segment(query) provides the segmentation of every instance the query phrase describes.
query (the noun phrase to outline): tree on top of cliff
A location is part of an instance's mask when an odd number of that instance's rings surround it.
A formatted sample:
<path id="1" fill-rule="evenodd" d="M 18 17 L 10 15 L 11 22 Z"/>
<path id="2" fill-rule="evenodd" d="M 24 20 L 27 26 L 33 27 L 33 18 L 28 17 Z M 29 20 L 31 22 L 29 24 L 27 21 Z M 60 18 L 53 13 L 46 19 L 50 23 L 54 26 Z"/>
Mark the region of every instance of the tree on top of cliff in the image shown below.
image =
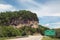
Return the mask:
<path id="1" fill-rule="evenodd" d="M 0 15 L 0 25 L 10 25 L 12 22 L 13 20 L 13 22 L 19 20 L 26 20 L 33 21 L 37 21 L 38 23 L 38 18 L 36 14 L 31 12 L 32 11 L 21 10 L 20 11 L 16 11 L 12 12 L 11 11 L 7 12 L 1 12 Z"/>

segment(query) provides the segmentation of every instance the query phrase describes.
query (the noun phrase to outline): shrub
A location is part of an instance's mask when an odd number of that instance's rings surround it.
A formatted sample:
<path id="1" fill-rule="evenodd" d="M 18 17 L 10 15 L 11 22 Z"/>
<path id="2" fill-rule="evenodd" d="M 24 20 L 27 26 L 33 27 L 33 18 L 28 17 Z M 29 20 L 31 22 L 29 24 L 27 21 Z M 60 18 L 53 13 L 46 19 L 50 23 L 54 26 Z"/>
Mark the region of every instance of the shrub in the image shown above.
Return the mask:
<path id="1" fill-rule="evenodd" d="M 19 30 L 15 28 L 14 28 L 11 26 L 3 26 L 5 27 L 0 27 L 1 28 L 0 31 L 0 37 L 9 37 L 20 36 L 21 35 Z"/>

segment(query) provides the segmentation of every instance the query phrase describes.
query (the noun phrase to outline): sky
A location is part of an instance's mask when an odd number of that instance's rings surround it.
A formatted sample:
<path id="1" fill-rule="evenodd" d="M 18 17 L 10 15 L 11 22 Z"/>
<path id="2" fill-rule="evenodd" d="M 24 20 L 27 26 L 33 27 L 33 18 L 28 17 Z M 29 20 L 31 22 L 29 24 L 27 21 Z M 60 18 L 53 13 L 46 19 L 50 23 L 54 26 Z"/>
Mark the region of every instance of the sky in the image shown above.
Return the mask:
<path id="1" fill-rule="evenodd" d="M 25 10 L 28 10 L 34 13 L 36 13 L 39 19 L 39 24 L 40 24 L 46 27 L 51 28 L 60 28 L 60 0 L 0 0 L 0 12 L 11 11 Z"/>

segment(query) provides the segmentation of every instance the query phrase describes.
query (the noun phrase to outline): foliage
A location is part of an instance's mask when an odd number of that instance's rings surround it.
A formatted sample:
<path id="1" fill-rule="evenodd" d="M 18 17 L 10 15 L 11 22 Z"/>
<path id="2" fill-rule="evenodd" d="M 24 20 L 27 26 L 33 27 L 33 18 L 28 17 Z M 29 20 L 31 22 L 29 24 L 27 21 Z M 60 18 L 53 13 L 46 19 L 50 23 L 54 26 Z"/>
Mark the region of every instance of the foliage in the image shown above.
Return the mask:
<path id="1" fill-rule="evenodd" d="M 56 36 L 54 37 L 59 38 L 60 38 L 60 28 L 56 29 L 54 29 L 56 32 Z"/>
<path id="2" fill-rule="evenodd" d="M 60 28 L 56 28 L 58 29 L 52 29 L 50 30 L 55 30 L 56 31 L 56 35 L 54 36 L 49 36 L 47 37 L 55 38 L 59 38 L 60 40 Z M 44 30 L 40 32 L 41 34 Z M 45 28 L 44 27 L 44 29 L 45 29 Z M 40 30 L 41 30 L 41 29 L 40 28 Z"/>
<path id="3" fill-rule="evenodd" d="M 27 26 L 25 26 L 18 29 L 21 31 L 23 36 L 26 35 L 32 35 L 36 32 L 37 32 L 36 28 L 34 28 Z"/>
<path id="4" fill-rule="evenodd" d="M 20 27 L 19 29 L 15 28 L 12 26 L 0 26 L 0 37 L 12 37 L 21 36 L 25 36 L 32 35 L 36 33 L 44 34 L 43 33 L 43 31 L 49 29 L 42 26 L 40 24 L 38 28 L 33 28 L 28 26 Z"/>
<path id="5" fill-rule="evenodd" d="M 6 40 L 6 38 L 0 38 L 0 40 Z"/>
<path id="6" fill-rule="evenodd" d="M 43 35 L 45 34 L 43 32 L 48 29 L 50 29 L 45 27 L 41 25 L 40 24 L 38 28 L 34 28 L 27 26 L 22 27 L 18 29 L 13 27 L 14 26 L 9 26 L 11 25 L 15 25 L 16 26 L 20 23 L 25 23 L 25 21 L 35 21 L 39 22 L 38 18 L 37 17 L 36 13 L 32 13 L 31 11 L 22 10 L 18 11 L 10 12 L 12 11 L 8 12 L 1 12 L 0 15 L 0 37 L 14 37 L 19 36 L 32 35 L 35 33 L 41 33 Z"/>
<path id="7" fill-rule="evenodd" d="M 36 14 L 29 11 L 23 10 L 19 10 L 21 11 L 17 11 L 11 12 L 12 11 L 8 12 L 1 12 L 0 15 L 0 25 L 16 25 L 20 23 L 20 21 L 24 20 L 23 21 L 23 22 L 28 20 L 33 21 L 33 20 L 38 22 L 38 19 Z"/>
<path id="8" fill-rule="evenodd" d="M 14 28 L 10 26 L 2 26 L 4 27 L 0 27 L 0 37 L 8 37 L 19 36 L 20 34 L 19 30 Z"/>
<path id="9" fill-rule="evenodd" d="M 0 26 L 0 37 L 12 37 L 21 36 L 32 35 L 36 32 L 38 31 L 34 28 L 25 26 L 18 29 L 11 26 Z"/>
<path id="10" fill-rule="evenodd" d="M 44 31 L 47 30 L 48 30 L 50 29 L 41 25 L 39 25 L 38 29 L 38 33 L 42 33 L 40 34 L 44 35 Z"/>
<path id="11" fill-rule="evenodd" d="M 60 40 L 60 39 L 48 37 L 43 37 L 43 39 L 41 40 Z"/>

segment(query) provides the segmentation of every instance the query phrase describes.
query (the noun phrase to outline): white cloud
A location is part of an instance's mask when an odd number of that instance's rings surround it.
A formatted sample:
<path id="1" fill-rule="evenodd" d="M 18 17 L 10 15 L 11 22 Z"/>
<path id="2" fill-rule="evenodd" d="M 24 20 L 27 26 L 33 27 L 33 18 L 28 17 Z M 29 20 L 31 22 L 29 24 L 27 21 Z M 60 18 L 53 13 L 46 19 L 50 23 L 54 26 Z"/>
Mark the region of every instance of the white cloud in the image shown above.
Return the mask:
<path id="1" fill-rule="evenodd" d="M 0 4 L 0 12 L 7 11 L 15 11 L 16 10 L 12 5 L 6 4 Z"/>
<path id="2" fill-rule="evenodd" d="M 55 22 L 57 23 L 52 23 L 44 24 L 43 26 L 53 29 L 51 28 L 60 28 L 60 22 Z"/>
<path id="3" fill-rule="evenodd" d="M 51 29 L 54 27 L 50 27 L 50 26 L 49 22 L 48 24 L 42 24 L 44 25 L 40 24 L 43 26 Z"/>
<path id="4" fill-rule="evenodd" d="M 33 12 L 37 13 L 38 17 L 43 16 L 60 16 L 60 0 L 52 0 L 54 1 L 50 0 L 52 1 L 48 1 L 44 4 L 40 3 L 38 3 L 34 0 L 27 0 L 29 1 L 25 0 L 24 1 L 22 0 L 18 0 L 19 3 L 23 3 L 21 4 L 23 5 L 28 8 L 26 9 L 29 10 Z"/>
<path id="5" fill-rule="evenodd" d="M 54 29 L 60 28 L 60 25 L 56 26 L 55 25 Z"/>
<path id="6" fill-rule="evenodd" d="M 53 23 L 50 24 L 56 24 L 60 25 L 60 22 L 57 22 Z"/>
<path id="7" fill-rule="evenodd" d="M 29 10 L 37 14 L 39 16 L 37 17 L 48 16 L 60 16 L 60 0 L 50 0 L 45 2 L 44 4 L 36 2 L 35 0 L 16 0 L 16 1 L 19 5 L 21 3 L 20 7 L 22 4 L 25 8 L 26 6 L 26 10 Z M 12 5 L 6 4 L 0 4 L 0 11 L 8 11 L 8 10 L 10 11 L 13 10 L 11 11 L 16 10 Z"/>
<path id="8" fill-rule="evenodd" d="M 45 26 L 49 26 L 49 24 L 45 24 Z"/>
<path id="9" fill-rule="evenodd" d="M 55 26 L 52 28 L 60 28 L 60 22 L 55 22 L 57 23 L 50 23 Z"/>

